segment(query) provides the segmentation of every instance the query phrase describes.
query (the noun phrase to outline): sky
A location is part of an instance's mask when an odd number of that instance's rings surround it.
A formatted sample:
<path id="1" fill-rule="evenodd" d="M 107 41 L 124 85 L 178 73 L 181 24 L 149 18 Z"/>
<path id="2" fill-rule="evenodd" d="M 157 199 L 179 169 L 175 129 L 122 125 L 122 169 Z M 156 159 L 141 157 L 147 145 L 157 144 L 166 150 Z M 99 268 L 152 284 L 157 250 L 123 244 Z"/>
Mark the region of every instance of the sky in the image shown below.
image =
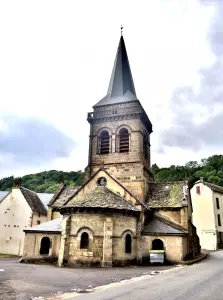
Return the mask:
<path id="1" fill-rule="evenodd" d="M 43 0 L 35 1 L 0 1 L 0 4 L 0 151 L 0 178 L 13 175 L 18 176 L 52 169 L 67 171 L 83 170 L 87 166 L 89 133 L 89 125 L 86 119 L 87 113 L 92 111 L 92 106 L 106 95 L 120 35 L 120 25 L 124 27 L 123 32 L 137 95 L 153 125 L 153 132 L 151 136 L 151 162 L 163 167 L 174 165 L 183 165 L 190 160 L 198 160 L 216 154 L 220 154 L 223 144 L 223 127 L 221 123 L 223 112 L 222 98 L 223 90 L 223 22 L 221 16 L 223 12 L 223 0 L 158 0 L 154 1 L 142 0 L 135 1 L 129 0 L 93 0 L 71 1 Z"/>

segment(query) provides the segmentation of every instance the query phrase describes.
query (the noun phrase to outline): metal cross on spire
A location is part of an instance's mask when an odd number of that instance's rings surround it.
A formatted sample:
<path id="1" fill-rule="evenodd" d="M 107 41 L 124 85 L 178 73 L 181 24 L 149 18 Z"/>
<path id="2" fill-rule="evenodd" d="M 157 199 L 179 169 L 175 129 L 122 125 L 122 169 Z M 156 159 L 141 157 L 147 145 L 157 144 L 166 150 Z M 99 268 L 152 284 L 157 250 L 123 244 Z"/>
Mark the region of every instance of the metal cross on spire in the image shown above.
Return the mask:
<path id="1" fill-rule="evenodd" d="M 123 34 L 123 26 L 121 24 L 121 37 Z"/>

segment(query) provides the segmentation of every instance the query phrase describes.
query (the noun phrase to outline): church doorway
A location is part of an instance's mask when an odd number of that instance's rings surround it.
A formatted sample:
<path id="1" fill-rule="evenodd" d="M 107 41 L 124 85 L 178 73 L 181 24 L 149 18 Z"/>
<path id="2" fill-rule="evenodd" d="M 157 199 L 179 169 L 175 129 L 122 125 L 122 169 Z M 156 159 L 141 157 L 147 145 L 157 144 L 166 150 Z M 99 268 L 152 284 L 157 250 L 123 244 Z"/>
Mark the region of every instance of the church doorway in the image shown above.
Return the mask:
<path id="1" fill-rule="evenodd" d="M 49 237 L 43 237 L 41 241 L 40 254 L 42 255 L 46 254 L 44 255 L 47 255 L 49 254 L 50 246 L 50 241 Z"/>
<path id="2" fill-rule="evenodd" d="M 152 241 L 152 250 L 164 250 L 164 246 L 163 241 L 159 239 L 156 239 Z"/>

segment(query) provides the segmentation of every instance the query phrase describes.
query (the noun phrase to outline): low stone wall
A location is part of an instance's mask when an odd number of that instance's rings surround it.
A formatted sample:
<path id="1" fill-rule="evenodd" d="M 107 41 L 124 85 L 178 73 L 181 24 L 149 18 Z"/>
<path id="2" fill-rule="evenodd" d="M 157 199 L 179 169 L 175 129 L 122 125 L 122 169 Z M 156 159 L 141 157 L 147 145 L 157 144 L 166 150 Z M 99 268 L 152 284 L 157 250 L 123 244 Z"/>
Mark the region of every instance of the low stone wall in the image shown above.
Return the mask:
<path id="1" fill-rule="evenodd" d="M 25 257 L 20 260 L 20 263 L 24 263 L 39 264 L 52 264 L 56 265 L 58 261 L 58 257 L 51 257 L 47 256 L 45 257 L 34 258 L 30 257 Z"/>

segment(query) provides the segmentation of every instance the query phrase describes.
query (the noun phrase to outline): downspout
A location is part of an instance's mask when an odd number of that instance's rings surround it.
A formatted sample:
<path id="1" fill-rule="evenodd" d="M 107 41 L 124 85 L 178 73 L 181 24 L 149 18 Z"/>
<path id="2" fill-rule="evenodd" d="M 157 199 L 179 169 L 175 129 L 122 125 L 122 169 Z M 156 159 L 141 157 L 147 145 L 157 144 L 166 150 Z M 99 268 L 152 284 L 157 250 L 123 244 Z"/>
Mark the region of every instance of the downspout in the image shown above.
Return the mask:
<path id="1" fill-rule="evenodd" d="M 213 213 L 214 223 L 214 227 L 215 241 L 214 250 L 217 250 L 218 248 L 218 232 L 216 222 L 217 224 L 216 219 L 216 214 L 214 204 L 214 194 L 213 190 L 211 190 L 212 194 L 212 205 Z"/>

